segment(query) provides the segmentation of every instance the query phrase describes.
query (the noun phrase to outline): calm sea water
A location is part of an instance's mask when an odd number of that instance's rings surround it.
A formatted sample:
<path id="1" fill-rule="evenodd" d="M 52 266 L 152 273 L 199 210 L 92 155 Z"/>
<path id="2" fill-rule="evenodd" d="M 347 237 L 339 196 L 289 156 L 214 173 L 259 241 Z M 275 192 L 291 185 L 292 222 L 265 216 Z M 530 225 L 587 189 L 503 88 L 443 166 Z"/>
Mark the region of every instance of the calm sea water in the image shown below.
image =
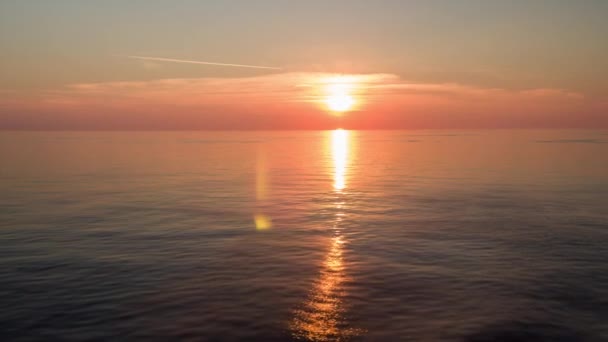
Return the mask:
<path id="1" fill-rule="evenodd" d="M 0 339 L 4 340 L 79 340 L 326 341 L 608 341 L 608 132 L 587 131 L 332 131 L 324 132 L 52 132 L 0 132 Z"/>

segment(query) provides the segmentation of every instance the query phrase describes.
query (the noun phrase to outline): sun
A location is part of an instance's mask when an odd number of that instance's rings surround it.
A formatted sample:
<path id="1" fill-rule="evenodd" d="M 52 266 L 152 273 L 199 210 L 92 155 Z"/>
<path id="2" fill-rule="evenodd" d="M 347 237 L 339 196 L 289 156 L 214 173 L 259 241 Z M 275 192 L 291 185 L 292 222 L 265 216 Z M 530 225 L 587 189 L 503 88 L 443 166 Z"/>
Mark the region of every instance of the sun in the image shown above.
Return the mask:
<path id="1" fill-rule="evenodd" d="M 331 94 L 326 99 L 326 103 L 328 107 L 331 111 L 338 112 L 344 112 L 352 109 L 354 102 L 353 96 L 346 94 Z"/>
<path id="2" fill-rule="evenodd" d="M 351 77 L 343 76 L 336 76 L 324 80 L 325 86 L 325 97 L 324 102 L 329 110 L 335 113 L 342 113 L 353 109 L 356 101 L 353 95 L 355 83 Z"/>

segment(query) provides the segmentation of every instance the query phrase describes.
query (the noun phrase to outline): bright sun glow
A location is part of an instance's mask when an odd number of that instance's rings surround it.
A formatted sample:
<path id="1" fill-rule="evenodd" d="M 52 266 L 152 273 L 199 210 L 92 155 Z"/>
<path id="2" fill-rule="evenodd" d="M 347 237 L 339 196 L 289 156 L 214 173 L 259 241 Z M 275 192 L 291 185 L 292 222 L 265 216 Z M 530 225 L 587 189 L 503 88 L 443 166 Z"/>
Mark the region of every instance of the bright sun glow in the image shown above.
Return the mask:
<path id="1" fill-rule="evenodd" d="M 352 94 L 354 86 L 354 82 L 352 78 L 344 76 L 337 76 L 325 80 L 326 85 L 325 89 L 326 93 L 325 102 L 327 106 L 332 112 L 341 113 L 351 110 L 355 104 L 355 99 Z"/>
<path id="2" fill-rule="evenodd" d="M 337 95 L 332 95 L 327 98 L 326 102 L 329 108 L 333 111 L 340 112 L 344 112 L 352 108 L 354 103 L 354 99 L 350 95 L 344 94 L 335 94 Z"/>

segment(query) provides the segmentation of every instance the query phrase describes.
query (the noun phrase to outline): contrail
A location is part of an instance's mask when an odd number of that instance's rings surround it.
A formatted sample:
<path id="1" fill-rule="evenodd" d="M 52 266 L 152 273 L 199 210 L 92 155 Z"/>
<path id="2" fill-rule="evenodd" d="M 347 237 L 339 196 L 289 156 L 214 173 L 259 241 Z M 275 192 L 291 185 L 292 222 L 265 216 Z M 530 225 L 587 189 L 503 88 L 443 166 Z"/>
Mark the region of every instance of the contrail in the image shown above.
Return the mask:
<path id="1" fill-rule="evenodd" d="M 130 55 L 125 57 L 135 59 L 146 60 L 166 62 L 183 63 L 196 64 L 206 65 L 225 66 L 234 67 L 251 68 L 262 69 L 281 70 L 282 68 L 277 67 L 263 66 L 249 65 L 237 64 L 221 63 L 200 61 L 196 61 L 176 59 L 164 58 L 154 57 L 136 56 Z"/>

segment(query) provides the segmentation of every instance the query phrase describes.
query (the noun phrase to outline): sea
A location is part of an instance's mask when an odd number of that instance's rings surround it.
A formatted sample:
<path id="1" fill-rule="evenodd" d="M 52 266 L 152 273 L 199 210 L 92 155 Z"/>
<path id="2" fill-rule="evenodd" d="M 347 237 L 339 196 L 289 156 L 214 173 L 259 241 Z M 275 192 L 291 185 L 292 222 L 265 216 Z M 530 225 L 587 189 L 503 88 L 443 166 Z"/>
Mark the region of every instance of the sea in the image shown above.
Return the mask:
<path id="1" fill-rule="evenodd" d="M 591 130 L 470 130 L 352 131 L 339 129 L 327 131 L 147 132 L 0 132 L 0 341 L 608 341 L 608 131 Z"/>

